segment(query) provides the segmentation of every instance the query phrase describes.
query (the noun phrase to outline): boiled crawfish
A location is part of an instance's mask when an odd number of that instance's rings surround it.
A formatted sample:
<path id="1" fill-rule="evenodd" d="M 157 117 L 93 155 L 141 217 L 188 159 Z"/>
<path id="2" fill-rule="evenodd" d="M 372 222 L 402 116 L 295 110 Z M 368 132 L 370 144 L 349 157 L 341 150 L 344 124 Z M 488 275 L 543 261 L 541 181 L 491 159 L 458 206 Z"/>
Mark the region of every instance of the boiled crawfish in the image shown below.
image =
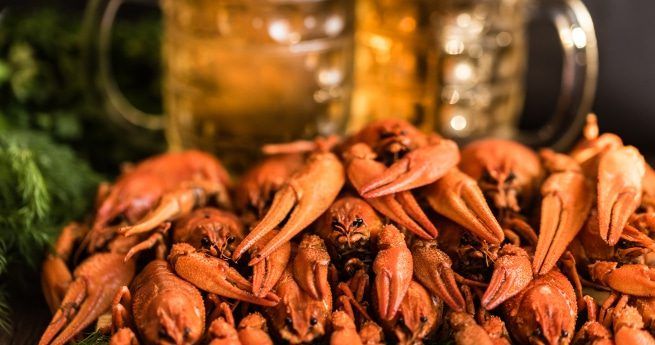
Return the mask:
<path id="1" fill-rule="evenodd" d="M 125 288 L 119 291 L 114 300 L 113 312 L 116 318 L 130 318 L 125 314 L 132 315 L 137 332 L 145 342 L 155 344 L 163 344 L 170 343 L 179 344 L 186 343 L 190 344 L 197 343 L 204 332 L 205 320 L 205 312 L 204 303 L 199 291 L 192 285 L 175 275 L 165 260 L 153 260 L 137 276 L 132 283 L 130 289 Z M 114 319 L 114 324 L 121 322 Z"/>
<path id="2" fill-rule="evenodd" d="M 386 119 L 373 122 L 369 124 L 349 139 L 347 145 L 358 143 L 366 145 L 374 152 L 378 160 L 388 167 L 384 172 L 357 189 L 364 198 L 373 198 L 417 188 L 431 183 L 443 176 L 448 170 L 457 164 L 460 158 L 457 146 L 454 142 L 439 137 L 435 134 L 425 134 L 404 120 L 394 119 Z"/>
<path id="3" fill-rule="evenodd" d="M 124 172 L 101 199 L 99 205 L 92 228 L 85 239 L 86 248 L 92 252 L 103 246 L 115 233 L 109 225 L 118 218 L 125 218 L 129 224 L 136 223 L 157 206 L 164 195 L 188 184 L 201 181 L 218 187 L 224 193 L 230 182 L 228 173 L 219 161 L 211 155 L 198 151 L 186 151 L 177 153 L 168 153 L 150 158 L 141 162 L 135 166 L 128 168 Z M 220 197 L 227 197 L 226 193 Z"/>
<path id="4" fill-rule="evenodd" d="M 50 323 L 39 341 L 39 345 L 54 344 L 66 344 L 75 336 L 97 319 L 100 315 L 107 311 L 111 305 L 113 297 L 121 287 L 128 284 L 134 276 L 136 270 L 134 260 L 124 260 L 125 253 L 134 240 L 117 238 L 114 242 L 116 246 L 110 246 L 111 252 L 100 252 L 93 254 L 76 267 L 72 274 L 67 271 L 65 264 L 51 264 L 48 259 L 44 266 L 44 287 L 48 288 L 48 294 L 52 294 L 50 299 L 53 308 L 59 304 Z M 58 245 L 59 249 L 73 246 L 64 242 L 74 241 L 75 237 L 67 230 L 62 233 Z M 58 286 L 60 289 L 67 285 L 63 297 L 51 288 Z M 53 282 L 60 282 L 54 286 L 50 286 Z"/>

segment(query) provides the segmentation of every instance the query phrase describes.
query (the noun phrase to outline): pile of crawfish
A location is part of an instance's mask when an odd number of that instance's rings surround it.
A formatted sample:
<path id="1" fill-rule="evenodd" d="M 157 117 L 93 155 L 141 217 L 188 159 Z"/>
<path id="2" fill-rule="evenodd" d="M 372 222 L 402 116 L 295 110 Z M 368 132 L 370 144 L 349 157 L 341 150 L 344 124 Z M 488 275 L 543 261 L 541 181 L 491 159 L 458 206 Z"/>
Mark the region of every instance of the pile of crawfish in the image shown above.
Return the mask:
<path id="1" fill-rule="evenodd" d="M 655 344 L 655 175 L 638 150 L 612 134 L 599 134 L 595 116 L 589 116 L 581 139 L 568 154 L 545 149 L 537 152 L 516 142 L 497 139 L 478 140 L 459 149 L 454 142 L 419 130 L 400 120 L 377 121 L 348 138 L 326 138 L 265 146 L 266 157 L 232 185 L 228 174 L 216 157 L 197 151 L 163 154 L 126 167 L 115 183 L 99 188 L 95 213 L 88 222 L 66 225 L 43 265 L 42 287 L 54 315 L 39 344 L 66 344 L 91 327 L 111 335 L 111 344 L 257 344 L 288 343 L 373 344 L 390 343 L 413 344 L 446 342 L 467 345 L 502 344 Z"/>

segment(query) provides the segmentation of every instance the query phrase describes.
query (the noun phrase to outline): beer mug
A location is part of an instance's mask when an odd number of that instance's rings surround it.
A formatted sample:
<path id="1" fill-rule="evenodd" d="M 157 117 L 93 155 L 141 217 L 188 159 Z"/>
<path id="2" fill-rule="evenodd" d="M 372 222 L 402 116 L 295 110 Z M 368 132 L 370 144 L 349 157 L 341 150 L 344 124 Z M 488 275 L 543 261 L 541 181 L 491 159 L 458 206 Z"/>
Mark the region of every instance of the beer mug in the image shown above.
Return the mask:
<path id="1" fill-rule="evenodd" d="M 112 24 L 123 0 L 110 0 L 94 5 L 100 19 L 98 38 L 99 50 L 99 80 L 109 111 L 136 125 L 152 129 L 164 128 L 170 149 L 198 148 L 213 152 L 238 170 L 254 158 L 262 144 L 343 132 L 350 109 L 353 51 L 352 35 L 354 8 L 352 0 L 161 0 L 159 4 L 163 13 L 163 96 L 165 116 L 157 116 L 144 113 L 130 104 L 118 88 L 112 76 L 109 49 Z"/>
<path id="2" fill-rule="evenodd" d="M 593 25 L 589 14 L 580 0 L 359 0 L 356 8 L 357 22 L 356 28 L 355 75 L 351 130 L 356 130 L 372 119 L 394 117 L 405 119 L 427 130 L 434 130 L 462 142 L 489 135 L 514 138 L 531 145 L 567 146 L 578 134 L 584 116 L 590 109 L 595 89 L 597 70 L 597 50 Z M 526 133 L 517 129 L 524 98 L 527 50 L 526 34 L 528 21 L 539 16 L 546 16 L 551 19 L 558 32 L 563 51 L 563 66 L 561 88 L 556 110 L 548 124 L 538 131 Z"/>

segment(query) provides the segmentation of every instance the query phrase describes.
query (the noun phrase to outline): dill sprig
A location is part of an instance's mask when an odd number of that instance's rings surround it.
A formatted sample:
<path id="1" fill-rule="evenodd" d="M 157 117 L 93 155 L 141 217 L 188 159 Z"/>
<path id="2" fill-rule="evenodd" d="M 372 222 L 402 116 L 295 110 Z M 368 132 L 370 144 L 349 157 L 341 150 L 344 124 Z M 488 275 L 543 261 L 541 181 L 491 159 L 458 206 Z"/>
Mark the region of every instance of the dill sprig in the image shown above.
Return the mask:
<path id="1" fill-rule="evenodd" d="M 100 178 L 85 162 L 76 157 L 69 148 L 55 143 L 46 135 L 31 131 L 0 132 L 0 206 L 0 273 L 0 277 L 4 276 L 12 265 L 23 266 L 34 270 L 42 260 L 44 251 L 54 239 L 60 228 L 68 221 L 82 217 L 92 203 L 94 193 Z M 8 311 L 6 291 L 0 290 L 0 327 L 8 328 L 6 315 Z"/>
<path id="2" fill-rule="evenodd" d="M 83 339 L 79 341 L 74 343 L 76 345 L 103 345 L 108 344 L 109 340 L 107 336 L 102 334 L 103 333 L 95 332 L 90 334 Z"/>

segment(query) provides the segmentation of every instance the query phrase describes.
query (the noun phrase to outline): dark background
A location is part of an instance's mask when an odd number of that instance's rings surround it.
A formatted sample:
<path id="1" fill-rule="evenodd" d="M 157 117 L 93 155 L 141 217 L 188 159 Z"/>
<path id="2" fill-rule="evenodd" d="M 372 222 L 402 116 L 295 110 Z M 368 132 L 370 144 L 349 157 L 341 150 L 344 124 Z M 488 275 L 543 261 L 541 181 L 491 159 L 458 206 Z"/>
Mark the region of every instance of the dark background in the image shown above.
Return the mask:
<path id="1" fill-rule="evenodd" d="M 602 126 L 624 137 L 627 142 L 635 145 L 651 154 L 655 154 L 655 2 L 650 0 L 615 1 L 611 0 L 595 0 L 586 2 L 595 21 L 599 44 L 600 65 L 598 89 L 594 109 L 600 115 L 603 122 Z"/>
<path id="2" fill-rule="evenodd" d="M 593 19 L 597 35 L 599 54 L 599 70 L 597 92 L 592 110 L 598 115 L 601 132 L 609 131 L 620 135 L 626 143 L 637 146 L 640 150 L 651 157 L 655 154 L 655 0 L 630 0 L 626 1 L 606 0 L 585 0 L 586 4 Z M 530 65 L 528 76 L 528 94 L 523 125 L 534 126 L 552 110 L 552 105 L 557 93 L 561 65 L 554 30 L 543 23 L 538 23 L 532 29 L 530 46 L 531 50 Z"/>

